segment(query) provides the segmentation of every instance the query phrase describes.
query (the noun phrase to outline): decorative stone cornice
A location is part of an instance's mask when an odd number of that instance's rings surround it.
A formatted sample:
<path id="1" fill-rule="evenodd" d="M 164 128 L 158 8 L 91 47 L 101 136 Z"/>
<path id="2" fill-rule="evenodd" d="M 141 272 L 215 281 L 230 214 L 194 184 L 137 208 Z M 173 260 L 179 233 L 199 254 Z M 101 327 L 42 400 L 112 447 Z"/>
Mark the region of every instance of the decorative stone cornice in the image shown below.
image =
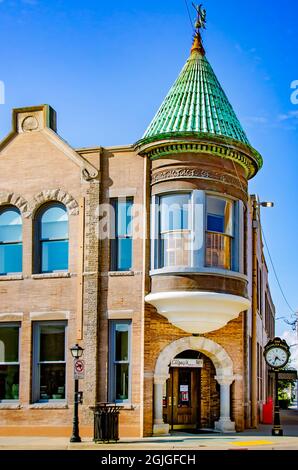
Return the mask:
<path id="1" fill-rule="evenodd" d="M 208 140 L 208 136 L 199 135 L 197 140 L 190 138 L 184 140 L 182 135 L 178 137 L 165 135 L 164 138 L 156 141 L 141 141 L 136 144 L 136 149 L 140 155 L 147 156 L 152 160 L 184 153 L 196 153 L 212 155 L 236 162 L 244 168 L 248 179 L 253 177 L 262 166 L 263 162 L 259 153 L 251 147 L 227 138 L 226 139 L 213 137 Z"/>
<path id="2" fill-rule="evenodd" d="M 55 202 L 56 201 L 60 202 L 65 205 L 68 211 L 69 215 L 78 215 L 79 211 L 79 206 L 76 200 L 70 194 L 66 192 L 61 189 L 55 189 L 51 190 L 45 190 L 39 193 L 30 201 L 28 211 L 26 217 L 33 217 L 37 209 L 44 204 L 51 201 Z"/>
<path id="3" fill-rule="evenodd" d="M 152 186 L 157 183 L 169 180 L 184 179 L 196 179 L 211 180 L 226 184 L 231 185 L 240 189 L 244 192 L 248 191 L 247 190 L 247 184 L 244 180 L 242 181 L 237 178 L 225 173 L 218 172 L 209 170 L 205 170 L 195 167 L 178 167 L 174 168 L 166 169 L 153 173 L 151 181 Z"/>
<path id="4" fill-rule="evenodd" d="M 1 192 L 0 195 L 0 206 L 7 205 L 11 205 L 17 207 L 20 211 L 22 215 L 26 215 L 26 214 L 28 210 L 28 202 L 21 196 L 13 192 Z"/>

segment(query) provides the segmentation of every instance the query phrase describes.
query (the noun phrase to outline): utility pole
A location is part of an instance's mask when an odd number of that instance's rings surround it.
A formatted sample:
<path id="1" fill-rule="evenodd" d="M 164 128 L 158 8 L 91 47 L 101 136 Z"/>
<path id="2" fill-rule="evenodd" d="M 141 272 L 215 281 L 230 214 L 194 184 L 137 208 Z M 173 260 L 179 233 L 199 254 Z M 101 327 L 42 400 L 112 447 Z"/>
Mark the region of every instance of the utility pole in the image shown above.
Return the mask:
<path id="1" fill-rule="evenodd" d="M 257 315 L 258 293 L 258 284 L 257 280 L 258 276 L 257 250 L 258 244 L 258 230 L 259 226 L 258 215 L 258 211 L 259 207 L 257 199 L 253 198 L 252 235 L 252 325 L 251 358 L 251 424 L 252 428 L 256 428 L 258 424 L 257 411 L 257 371 Z"/>
<path id="2" fill-rule="evenodd" d="M 259 202 L 256 196 L 252 196 L 252 207 L 253 211 L 252 218 L 252 328 L 251 335 L 252 333 L 251 352 L 251 426 L 256 429 L 258 425 L 258 415 L 257 411 L 258 405 L 258 387 L 257 374 L 258 370 L 257 343 L 257 332 L 258 310 L 258 264 L 257 260 L 258 248 L 258 238 L 260 231 L 260 207 L 273 208 L 275 203 L 271 202 Z"/>

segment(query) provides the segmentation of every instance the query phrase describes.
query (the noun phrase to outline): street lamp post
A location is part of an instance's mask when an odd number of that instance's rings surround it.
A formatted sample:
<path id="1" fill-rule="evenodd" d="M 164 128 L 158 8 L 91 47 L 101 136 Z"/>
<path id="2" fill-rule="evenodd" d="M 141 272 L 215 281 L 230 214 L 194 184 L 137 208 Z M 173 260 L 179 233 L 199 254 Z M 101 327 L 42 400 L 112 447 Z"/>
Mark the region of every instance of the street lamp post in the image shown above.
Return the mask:
<path id="1" fill-rule="evenodd" d="M 73 422 L 73 426 L 72 435 L 70 439 L 70 442 L 81 442 L 81 439 L 79 435 L 79 419 L 78 415 L 79 395 L 79 382 L 74 373 L 74 407 Z M 74 362 L 82 356 L 84 349 L 77 344 L 74 345 L 74 346 L 70 348 L 71 353 L 74 360 Z"/>

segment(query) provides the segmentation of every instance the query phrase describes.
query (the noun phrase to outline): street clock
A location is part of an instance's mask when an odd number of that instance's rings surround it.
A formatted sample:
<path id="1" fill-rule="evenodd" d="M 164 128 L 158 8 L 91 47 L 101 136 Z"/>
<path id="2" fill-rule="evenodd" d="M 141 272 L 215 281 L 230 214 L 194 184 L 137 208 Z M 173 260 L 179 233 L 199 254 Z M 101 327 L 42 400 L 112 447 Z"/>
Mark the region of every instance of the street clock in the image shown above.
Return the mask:
<path id="1" fill-rule="evenodd" d="M 264 354 L 265 359 L 267 364 L 273 369 L 277 370 L 282 368 L 286 366 L 289 361 L 290 355 L 290 349 L 285 340 L 277 337 L 270 341 L 269 341 L 265 347 Z"/>

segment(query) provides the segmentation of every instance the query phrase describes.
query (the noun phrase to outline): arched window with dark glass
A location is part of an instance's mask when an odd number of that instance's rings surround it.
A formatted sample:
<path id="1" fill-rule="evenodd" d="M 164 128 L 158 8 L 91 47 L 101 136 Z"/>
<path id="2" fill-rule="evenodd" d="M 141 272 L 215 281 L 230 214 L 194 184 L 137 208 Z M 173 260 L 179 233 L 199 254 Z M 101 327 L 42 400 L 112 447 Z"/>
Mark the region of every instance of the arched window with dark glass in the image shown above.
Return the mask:
<path id="1" fill-rule="evenodd" d="M 20 212 L 16 207 L 6 207 L 1 209 L 0 210 L 0 275 L 4 275 L 22 272 L 22 220 Z"/>
<path id="2" fill-rule="evenodd" d="M 64 205 L 57 203 L 44 206 L 39 212 L 37 220 L 39 240 L 39 250 L 36 264 L 39 268 L 39 272 L 44 273 L 50 273 L 68 270 L 68 252 L 69 248 L 68 227 L 68 216 L 67 211 Z"/>

